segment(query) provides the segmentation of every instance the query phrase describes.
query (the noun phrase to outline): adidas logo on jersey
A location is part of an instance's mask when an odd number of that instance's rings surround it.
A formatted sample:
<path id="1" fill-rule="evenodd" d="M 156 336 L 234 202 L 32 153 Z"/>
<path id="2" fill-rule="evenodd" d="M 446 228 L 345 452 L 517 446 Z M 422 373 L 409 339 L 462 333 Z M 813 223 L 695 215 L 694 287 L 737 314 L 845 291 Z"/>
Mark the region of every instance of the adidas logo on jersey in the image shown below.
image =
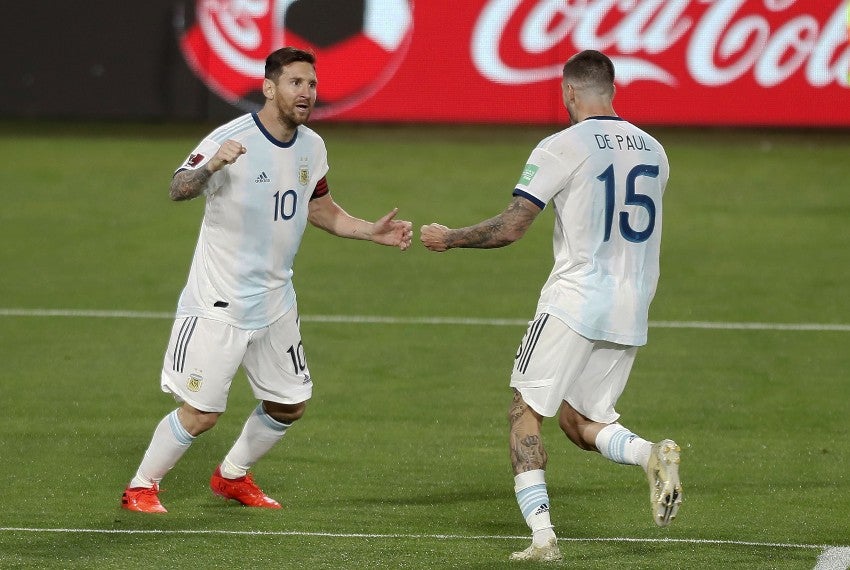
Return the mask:
<path id="1" fill-rule="evenodd" d="M 534 515 L 540 515 L 540 514 L 549 512 L 549 508 L 548 504 L 544 503 L 534 512 Z"/>
<path id="2" fill-rule="evenodd" d="M 270 182 L 270 178 L 267 176 L 265 172 L 261 172 L 261 174 L 255 179 L 255 183 L 261 183 Z"/>

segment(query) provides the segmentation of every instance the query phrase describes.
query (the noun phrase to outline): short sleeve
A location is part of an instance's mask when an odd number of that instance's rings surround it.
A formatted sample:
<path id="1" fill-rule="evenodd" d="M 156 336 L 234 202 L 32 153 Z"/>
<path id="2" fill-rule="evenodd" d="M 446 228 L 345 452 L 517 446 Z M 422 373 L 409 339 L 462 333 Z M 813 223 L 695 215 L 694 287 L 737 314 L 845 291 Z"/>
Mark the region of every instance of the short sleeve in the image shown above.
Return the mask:
<path id="1" fill-rule="evenodd" d="M 220 148 L 220 144 L 206 137 L 188 156 L 181 165 L 175 170 L 174 174 L 187 170 L 196 170 L 205 166 Z M 209 195 L 217 191 L 221 186 L 224 173 L 221 170 L 213 174 L 204 191 L 204 195 Z"/>
<path id="2" fill-rule="evenodd" d="M 566 178 L 569 174 L 565 164 L 556 156 L 543 148 L 538 147 L 533 150 L 516 185 L 513 195 L 526 198 L 542 208 L 564 187 Z"/>

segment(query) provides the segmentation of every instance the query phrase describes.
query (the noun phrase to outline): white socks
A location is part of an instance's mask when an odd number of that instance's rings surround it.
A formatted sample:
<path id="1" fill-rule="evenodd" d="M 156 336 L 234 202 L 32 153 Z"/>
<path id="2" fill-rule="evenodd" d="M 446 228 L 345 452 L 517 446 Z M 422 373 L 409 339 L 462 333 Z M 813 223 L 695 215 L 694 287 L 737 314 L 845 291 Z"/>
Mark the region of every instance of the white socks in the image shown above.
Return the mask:
<path id="1" fill-rule="evenodd" d="M 222 476 L 229 479 L 234 479 L 244 476 L 252 466 L 276 444 L 284 435 L 286 431 L 292 424 L 279 422 L 267 414 L 260 403 L 247 420 L 240 435 L 222 462 L 221 469 Z"/>
<path id="2" fill-rule="evenodd" d="M 614 462 L 629 465 L 640 465 L 646 471 L 650 452 L 651 454 L 652 443 L 641 438 L 619 424 L 615 423 L 606 426 L 598 433 L 595 444 L 602 456 Z"/>
<path id="3" fill-rule="evenodd" d="M 532 531 L 532 540 L 535 545 L 544 545 L 552 538 L 556 537 L 550 520 L 549 507 L 549 499 L 545 479 L 545 470 L 539 469 L 521 473 L 515 476 L 515 493 L 519 507 L 529 527 Z"/>
<path id="4" fill-rule="evenodd" d="M 177 408 L 163 418 L 156 427 L 151 441 L 146 451 L 136 474 L 130 482 L 129 488 L 142 487 L 150 488 L 159 483 L 189 448 L 195 438 L 188 433 L 178 418 Z"/>
<path id="5" fill-rule="evenodd" d="M 556 536 L 550 518 L 549 508 L 550 504 L 545 478 L 545 470 L 539 469 L 521 473 L 515 476 L 515 493 L 519 507 L 529 527 L 533 531 L 533 545 L 543 545 Z M 646 470 L 653 443 L 641 438 L 619 424 L 614 423 L 604 427 L 597 436 L 595 444 L 597 448 L 604 457 L 617 463 L 631 465 L 640 465 Z"/>
<path id="6" fill-rule="evenodd" d="M 163 418 L 154 430 L 153 436 L 135 475 L 128 485 L 132 488 L 141 487 L 150 488 L 159 483 L 185 453 L 195 439 L 182 425 L 176 409 Z M 291 424 L 280 423 L 264 412 L 261 402 L 247 420 L 240 435 L 222 462 L 221 473 L 226 478 L 234 479 L 244 476 L 251 467 L 281 439 Z"/>
<path id="7" fill-rule="evenodd" d="M 529 527 L 533 531 L 533 545 L 543 545 L 556 536 L 550 518 L 549 508 L 550 504 L 545 478 L 545 470 L 539 469 L 521 473 L 515 476 L 515 493 L 519 507 Z M 595 444 L 597 448 L 604 457 L 617 463 L 631 465 L 640 465 L 646 470 L 653 443 L 641 438 L 619 424 L 614 423 L 604 427 L 597 436 Z"/>

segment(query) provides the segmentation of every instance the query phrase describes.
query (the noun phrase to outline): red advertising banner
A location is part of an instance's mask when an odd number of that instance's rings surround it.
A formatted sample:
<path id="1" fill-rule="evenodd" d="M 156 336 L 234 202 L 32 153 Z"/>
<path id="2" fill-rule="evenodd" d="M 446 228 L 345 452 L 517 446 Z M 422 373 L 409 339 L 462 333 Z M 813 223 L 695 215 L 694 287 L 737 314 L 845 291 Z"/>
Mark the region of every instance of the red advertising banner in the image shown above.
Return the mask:
<path id="1" fill-rule="evenodd" d="M 567 58 L 582 49 L 598 49 L 613 58 L 617 73 L 616 109 L 631 121 L 647 124 L 688 125 L 850 126 L 850 11 L 846 0 L 497 0 L 308 0 L 197 0 L 194 23 L 180 40 L 183 53 L 192 69 L 220 96 L 244 109 L 257 105 L 265 55 L 284 44 L 310 48 L 317 54 L 320 104 L 313 117 L 355 121 L 412 122 L 564 123 L 567 118 L 561 102 L 560 71 Z"/>

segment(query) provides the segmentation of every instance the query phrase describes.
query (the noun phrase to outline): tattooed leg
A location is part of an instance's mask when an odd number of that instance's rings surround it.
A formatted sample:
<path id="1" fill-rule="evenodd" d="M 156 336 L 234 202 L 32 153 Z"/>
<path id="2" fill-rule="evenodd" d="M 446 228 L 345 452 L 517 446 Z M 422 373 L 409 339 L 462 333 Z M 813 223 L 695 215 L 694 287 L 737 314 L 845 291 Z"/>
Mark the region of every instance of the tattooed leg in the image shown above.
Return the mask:
<path id="1" fill-rule="evenodd" d="M 510 453 L 513 470 L 515 475 L 528 471 L 540 469 L 545 469 L 548 460 L 548 456 L 543 445 L 541 434 L 542 417 L 535 412 L 527 405 L 518 391 L 514 390 L 514 398 L 509 410 L 510 433 Z"/>

